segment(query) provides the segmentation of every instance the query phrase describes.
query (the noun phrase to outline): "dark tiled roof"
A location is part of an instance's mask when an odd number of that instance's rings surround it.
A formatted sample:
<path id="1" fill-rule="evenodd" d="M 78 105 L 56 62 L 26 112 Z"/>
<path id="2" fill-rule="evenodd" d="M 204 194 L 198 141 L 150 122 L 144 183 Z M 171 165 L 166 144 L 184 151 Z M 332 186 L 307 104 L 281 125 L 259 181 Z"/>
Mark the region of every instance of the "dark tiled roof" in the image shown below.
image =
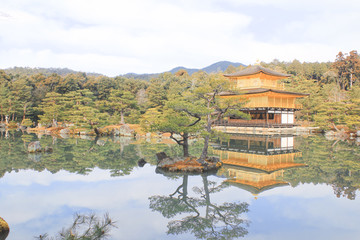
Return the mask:
<path id="1" fill-rule="evenodd" d="M 260 72 L 262 72 L 270 75 L 282 77 L 289 77 L 292 75 L 277 72 L 267 68 L 265 68 L 259 65 L 255 65 L 244 69 L 238 72 L 237 72 L 230 74 L 226 74 L 223 76 L 228 77 L 235 77 L 246 76 L 256 74 Z"/>
<path id="2" fill-rule="evenodd" d="M 218 95 L 222 96 L 235 95 L 249 94 L 253 94 L 269 92 L 280 93 L 294 95 L 308 96 L 309 94 L 304 93 L 300 93 L 285 91 L 273 89 L 257 88 L 255 89 L 247 89 L 241 90 L 238 92 L 232 92 L 230 91 L 226 92 L 222 92 Z"/>

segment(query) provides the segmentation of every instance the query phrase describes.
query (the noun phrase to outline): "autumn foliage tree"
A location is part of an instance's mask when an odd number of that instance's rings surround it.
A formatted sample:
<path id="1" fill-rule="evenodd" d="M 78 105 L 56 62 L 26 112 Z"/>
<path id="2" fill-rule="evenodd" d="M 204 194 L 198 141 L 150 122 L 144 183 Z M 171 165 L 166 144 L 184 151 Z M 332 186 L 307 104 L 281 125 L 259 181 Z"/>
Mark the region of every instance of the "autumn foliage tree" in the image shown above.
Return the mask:
<path id="1" fill-rule="evenodd" d="M 341 88 L 342 89 L 349 90 L 352 88 L 353 84 L 357 82 L 360 76 L 360 58 L 356 50 L 352 50 L 349 54 L 344 54 L 341 52 L 339 52 L 333 65 L 334 69 L 336 69 L 336 70 L 338 74 L 338 83 Z"/>

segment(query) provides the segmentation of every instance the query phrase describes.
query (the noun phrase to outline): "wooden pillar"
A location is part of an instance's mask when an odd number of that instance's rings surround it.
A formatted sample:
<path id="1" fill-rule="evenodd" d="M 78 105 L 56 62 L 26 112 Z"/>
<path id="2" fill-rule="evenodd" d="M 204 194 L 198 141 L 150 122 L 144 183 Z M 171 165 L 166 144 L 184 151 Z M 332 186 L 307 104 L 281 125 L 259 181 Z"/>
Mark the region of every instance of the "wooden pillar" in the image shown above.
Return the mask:
<path id="1" fill-rule="evenodd" d="M 266 124 L 268 128 L 268 109 L 265 110 L 266 118 Z"/>
<path id="2" fill-rule="evenodd" d="M 266 138 L 266 142 L 265 140 L 266 144 L 266 153 L 268 150 L 268 141 L 269 137 L 267 135 Z"/>

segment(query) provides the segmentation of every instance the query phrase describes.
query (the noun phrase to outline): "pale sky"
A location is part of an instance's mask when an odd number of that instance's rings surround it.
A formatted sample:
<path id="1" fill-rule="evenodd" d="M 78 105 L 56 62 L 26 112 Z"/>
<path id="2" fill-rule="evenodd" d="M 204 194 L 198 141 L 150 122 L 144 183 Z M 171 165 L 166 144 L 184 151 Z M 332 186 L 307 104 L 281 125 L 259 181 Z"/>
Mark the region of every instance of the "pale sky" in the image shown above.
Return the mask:
<path id="1" fill-rule="evenodd" d="M 356 0 L 191 0 L 8 0 L 1 0 L 0 7 L 0 68 L 18 67 L 51 67 L 68 68 L 78 71 L 101 73 L 110 76 L 114 76 L 131 72 L 140 73 L 154 73 L 167 71 L 178 66 L 193 68 L 202 68 L 216 62 L 225 60 L 247 64 L 255 63 L 257 59 L 267 62 L 277 59 L 281 61 L 291 61 L 295 59 L 308 62 L 333 61 L 339 51 L 348 52 L 352 50 L 359 50 L 360 36 L 360 1 Z"/>

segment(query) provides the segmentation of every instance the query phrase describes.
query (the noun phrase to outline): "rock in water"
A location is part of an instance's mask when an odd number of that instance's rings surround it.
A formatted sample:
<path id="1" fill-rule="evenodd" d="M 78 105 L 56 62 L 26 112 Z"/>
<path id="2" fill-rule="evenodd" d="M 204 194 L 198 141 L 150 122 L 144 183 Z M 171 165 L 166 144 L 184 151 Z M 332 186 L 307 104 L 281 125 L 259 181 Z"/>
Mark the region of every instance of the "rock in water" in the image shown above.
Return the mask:
<path id="1" fill-rule="evenodd" d="M 29 143 L 28 148 L 28 152 L 30 153 L 41 152 L 42 149 L 39 141 L 37 141 Z"/>
<path id="2" fill-rule="evenodd" d="M 138 162 L 138 166 L 141 167 L 143 167 L 147 162 L 146 163 L 145 159 L 141 158 Z"/>
<path id="3" fill-rule="evenodd" d="M 4 240 L 6 239 L 8 235 L 10 230 L 9 231 L 9 227 L 7 223 L 4 219 L 0 217 L 0 240 Z"/>

